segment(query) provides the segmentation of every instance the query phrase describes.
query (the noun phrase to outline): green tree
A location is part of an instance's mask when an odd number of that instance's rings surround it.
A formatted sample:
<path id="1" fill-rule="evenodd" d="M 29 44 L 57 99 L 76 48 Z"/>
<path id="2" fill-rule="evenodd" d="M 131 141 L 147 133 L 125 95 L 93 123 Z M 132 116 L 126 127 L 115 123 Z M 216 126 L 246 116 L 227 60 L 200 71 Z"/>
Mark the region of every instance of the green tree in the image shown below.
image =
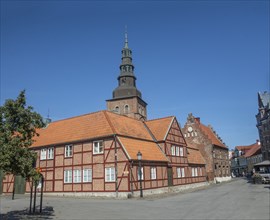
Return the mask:
<path id="1" fill-rule="evenodd" d="M 33 137 L 38 136 L 37 129 L 44 127 L 44 123 L 40 114 L 34 112 L 33 107 L 26 105 L 25 89 L 19 95 L 16 100 L 9 99 L 5 101 L 4 105 L 0 107 L 0 169 L 6 174 L 20 175 L 28 180 L 32 177 L 37 178 L 39 174 L 36 171 L 34 166 L 36 159 L 36 153 L 29 148 L 33 143 Z"/>

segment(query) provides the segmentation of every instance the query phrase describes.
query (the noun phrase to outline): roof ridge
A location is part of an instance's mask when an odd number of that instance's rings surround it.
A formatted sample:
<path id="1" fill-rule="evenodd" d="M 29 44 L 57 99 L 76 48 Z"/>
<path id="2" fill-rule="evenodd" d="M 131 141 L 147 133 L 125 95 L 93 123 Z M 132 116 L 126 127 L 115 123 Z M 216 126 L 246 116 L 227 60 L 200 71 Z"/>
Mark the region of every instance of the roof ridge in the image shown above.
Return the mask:
<path id="1" fill-rule="evenodd" d="M 109 111 L 104 110 L 103 113 L 105 117 L 109 124 L 109 125 L 111 128 L 114 134 L 116 134 L 116 131 L 112 123 L 111 122 L 111 121 L 107 113 Z"/>
<path id="2" fill-rule="evenodd" d="M 61 119 L 54 121 L 50 122 L 49 124 L 50 124 L 63 121 L 72 119 L 77 118 L 78 118 L 89 115 L 96 114 L 107 110 L 99 110 L 99 111 L 87 113 L 80 115 L 70 117 L 62 119 Z"/>
<path id="3" fill-rule="evenodd" d="M 103 110 L 104 112 L 114 114 L 120 117 L 122 117 L 133 120 L 141 122 L 143 122 L 138 119 L 129 117 L 125 115 L 121 115 L 117 113 L 111 111 L 105 110 Z"/>
<path id="4" fill-rule="evenodd" d="M 169 118 L 174 117 L 176 116 L 165 116 L 167 117 L 153 119 L 145 121 L 148 122 L 159 120 Z"/>
<path id="5" fill-rule="evenodd" d="M 177 117 L 173 116 L 169 126 L 168 125 L 167 131 L 163 139 L 166 140 L 167 137 L 171 127 L 172 127 L 173 122 L 176 118 Z M 180 127 L 180 131 L 181 133 L 181 129 Z"/>

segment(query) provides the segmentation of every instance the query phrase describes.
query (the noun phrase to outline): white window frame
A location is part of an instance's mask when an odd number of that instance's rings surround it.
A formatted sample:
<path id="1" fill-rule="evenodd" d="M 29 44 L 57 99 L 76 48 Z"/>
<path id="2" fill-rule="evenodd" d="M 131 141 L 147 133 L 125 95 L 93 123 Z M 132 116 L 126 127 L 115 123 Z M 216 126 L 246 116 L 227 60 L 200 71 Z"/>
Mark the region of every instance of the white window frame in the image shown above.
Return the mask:
<path id="1" fill-rule="evenodd" d="M 179 147 L 177 145 L 175 148 L 175 154 L 176 156 L 180 156 Z"/>
<path id="2" fill-rule="evenodd" d="M 198 168 L 194 168 L 195 170 L 195 177 L 199 176 L 198 175 Z"/>
<path id="3" fill-rule="evenodd" d="M 181 173 L 182 177 L 185 177 L 185 168 L 183 166 L 181 169 Z"/>
<path id="4" fill-rule="evenodd" d="M 173 144 L 171 147 L 171 155 L 174 156 L 175 156 L 175 146 Z"/>
<path id="5" fill-rule="evenodd" d="M 182 158 L 184 155 L 184 148 L 183 147 L 179 147 L 179 153 Z"/>
<path id="6" fill-rule="evenodd" d="M 46 160 L 47 158 L 47 150 L 48 149 L 45 148 L 41 149 L 40 154 L 40 160 Z"/>
<path id="7" fill-rule="evenodd" d="M 93 154 L 103 154 L 104 152 L 104 145 L 103 140 L 98 140 L 100 141 L 94 141 L 93 144 Z"/>
<path id="8" fill-rule="evenodd" d="M 181 168 L 177 168 L 176 172 L 177 170 L 177 177 L 179 178 L 183 177 L 181 175 Z"/>
<path id="9" fill-rule="evenodd" d="M 150 176 L 151 180 L 153 180 L 157 179 L 157 174 L 156 176 L 157 171 L 156 173 L 157 170 L 156 167 L 151 167 L 150 170 Z"/>
<path id="10" fill-rule="evenodd" d="M 74 170 L 73 171 L 73 182 L 76 183 L 81 183 L 81 170 L 80 169 L 76 169 Z"/>
<path id="11" fill-rule="evenodd" d="M 48 147 L 47 158 L 48 159 L 54 159 L 54 147 L 50 147 L 49 149 Z"/>
<path id="12" fill-rule="evenodd" d="M 84 169 L 83 170 L 83 182 L 92 182 L 92 169 L 88 168 Z"/>
<path id="13" fill-rule="evenodd" d="M 73 153 L 73 145 L 66 145 L 65 148 L 65 157 L 72 157 Z"/>
<path id="14" fill-rule="evenodd" d="M 143 167 L 141 167 L 141 180 L 144 180 L 144 176 Z M 138 178 L 138 182 L 140 180 L 139 169 L 138 167 L 137 172 L 138 175 L 137 176 Z"/>
<path id="15" fill-rule="evenodd" d="M 105 182 L 115 182 L 115 167 L 106 167 L 105 170 Z"/>
<path id="16" fill-rule="evenodd" d="M 69 170 L 64 170 L 64 183 L 72 183 L 72 170 L 71 169 Z"/>
<path id="17" fill-rule="evenodd" d="M 184 178 L 185 176 L 185 168 L 183 167 L 178 167 L 177 170 L 177 177 L 180 178 Z"/>
<path id="18" fill-rule="evenodd" d="M 192 169 L 192 177 L 196 176 L 195 175 L 195 171 L 193 167 Z"/>

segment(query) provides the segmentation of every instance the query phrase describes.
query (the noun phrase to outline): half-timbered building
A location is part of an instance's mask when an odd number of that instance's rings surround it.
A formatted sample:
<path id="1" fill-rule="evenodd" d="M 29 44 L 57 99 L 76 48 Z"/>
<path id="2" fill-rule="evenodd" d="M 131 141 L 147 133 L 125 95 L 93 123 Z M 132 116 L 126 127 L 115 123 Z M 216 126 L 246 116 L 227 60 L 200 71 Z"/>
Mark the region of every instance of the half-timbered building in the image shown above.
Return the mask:
<path id="1" fill-rule="evenodd" d="M 32 146 L 33 150 L 37 152 L 38 157 L 36 165 L 44 177 L 44 192 L 53 194 L 90 195 L 102 195 L 100 196 L 138 194 L 141 182 L 144 193 L 158 193 L 170 190 L 181 190 L 181 188 L 194 187 L 206 184 L 206 177 L 205 162 L 197 146 L 187 146 L 177 119 L 173 116 L 152 120 L 147 120 L 147 104 L 142 98 L 141 92 L 136 87 L 136 79 L 132 62 L 132 53 L 128 46 L 127 34 L 122 52 L 122 61 L 118 78 L 118 86 L 113 92 L 113 98 L 107 101 L 107 110 L 92 113 L 66 119 L 49 123 L 45 128 L 38 130 L 39 135 Z M 3 184 L 3 192 L 11 192 L 13 187 L 13 177 L 8 175 Z M 142 154 L 141 166 L 141 173 L 139 169 L 138 151 Z M 26 191 L 30 191 L 30 183 L 26 183 Z M 142 179 L 138 178 L 140 172 Z"/>

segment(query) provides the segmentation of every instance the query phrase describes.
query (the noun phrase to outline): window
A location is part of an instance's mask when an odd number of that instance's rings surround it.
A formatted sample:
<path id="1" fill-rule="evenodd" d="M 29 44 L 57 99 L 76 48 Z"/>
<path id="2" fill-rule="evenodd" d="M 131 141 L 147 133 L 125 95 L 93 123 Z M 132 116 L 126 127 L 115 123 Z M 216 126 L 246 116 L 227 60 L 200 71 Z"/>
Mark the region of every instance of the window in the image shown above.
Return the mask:
<path id="1" fill-rule="evenodd" d="M 145 179 L 144 178 L 143 171 L 143 167 L 141 167 L 141 180 Z M 138 167 L 138 180 L 140 180 L 140 176 L 139 169 Z"/>
<path id="2" fill-rule="evenodd" d="M 115 180 L 115 168 L 113 167 L 108 167 L 110 168 L 106 168 L 105 171 L 105 181 L 108 182 L 114 182 Z"/>
<path id="3" fill-rule="evenodd" d="M 180 156 L 183 157 L 184 155 L 183 147 L 181 147 L 179 148 L 180 154 Z"/>
<path id="4" fill-rule="evenodd" d="M 54 157 L 54 148 L 52 147 L 53 148 L 48 148 L 48 159 L 53 159 Z"/>
<path id="5" fill-rule="evenodd" d="M 115 108 L 115 112 L 119 114 L 120 113 L 119 106 L 116 106 Z"/>
<path id="6" fill-rule="evenodd" d="M 125 114 L 129 113 L 129 106 L 127 105 L 125 105 L 124 109 L 124 113 L 127 113 Z"/>
<path id="7" fill-rule="evenodd" d="M 81 170 L 74 170 L 73 173 L 73 182 L 76 183 L 80 183 L 81 181 Z"/>
<path id="8" fill-rule="evenodd" d="M 177 177 L 180 178 L 181 176 L 181 168 L 177 168 Z"/>
<path id="9" fill-rule="evenodd" d="M 156 179 L 156 167 L 151 167 L 150 173 L 151 175 L 151 179 Z"/>
<path id="10" fill-rule="evenodd" d="M 65 170 L 64 173 L 64 183 L 72 183 L 72 170 Z"/>
<path id="11" fill-rule="evenodd" d="M 195 171 L 193 167 L 192 169 L 192 177 L 196 176 L 195 175 Z"/>
<path id="12" fill-rule="evenodd" d="M 99 154 L 103 153 L 103 141 L 97 141 L 93 142 L 94 149 L 93 150 L 93 154 Z"/>
<path id="13" fill-rule="evenodd" d="M 92 182 L 92 169 L 84 169 L 83 172 L 83 182 Z"/>
<path id="14" fill-rule="evenodd" d="M 175 155 L 175 146 L 173 144 L 171 147 L 171 155 Z"/>
<path id="15" fill-rule="evenodd" d="M 185 177 L 185 169 L 183 168 L 181 168 L 181 171 L 182 177 Z"/>
<path id="16" fill-rule="evenodd" d="M 196 168 L 194 168 L 195 172 L 194 171 L 195 176 L 198 176 L 198 169 Z"/>
<path id="17" fill-rule="evenodd" d="M 66 145 L 65 148 L 65 157 L 71 157 L 72 155 L 72 147 L 74 146 L 70 145 Z"/>
<path id="18" fill-rule="evenodd" d="M 179 151 L 179 147 L 175 147 L 175 154 L 176 156 L 180 156 Z"/>
<path id="19" fill-rule="evenodd" d="M 181 168 L 177 168 L 177 176 L 178 178 L 185 177 L 185 171 L 183 167 Z"/>
<path id="20" fill-rule="evenodd" d="M 40 160 L 46 160 L 47 158 L 46 159 L 47 149 L 45 148 L 43 149 L 41 149 L 40 158 Z"/>

